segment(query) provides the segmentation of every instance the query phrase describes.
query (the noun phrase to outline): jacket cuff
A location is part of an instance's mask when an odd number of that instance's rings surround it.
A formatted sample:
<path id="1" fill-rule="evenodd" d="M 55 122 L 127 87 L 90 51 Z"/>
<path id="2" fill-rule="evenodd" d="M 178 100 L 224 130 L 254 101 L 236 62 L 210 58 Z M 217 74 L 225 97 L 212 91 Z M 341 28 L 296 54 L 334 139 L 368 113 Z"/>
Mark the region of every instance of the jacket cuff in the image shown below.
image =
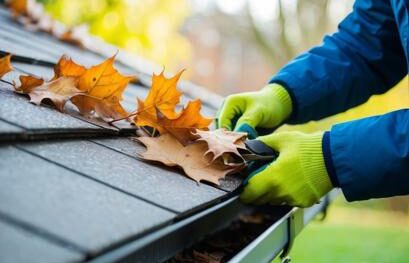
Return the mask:
<path id="1" fill-rule="evenodd" d="M 324 158 L 324 162 L 331 182 L 334 187 L 340 187 L 340 185 L 338 179 L 336 175 L 335 168 L 333 162 L 330 145 L 330 133 L 328 130 L 326 133 L 325 131 L 322 141 L 322 149 Z"/>

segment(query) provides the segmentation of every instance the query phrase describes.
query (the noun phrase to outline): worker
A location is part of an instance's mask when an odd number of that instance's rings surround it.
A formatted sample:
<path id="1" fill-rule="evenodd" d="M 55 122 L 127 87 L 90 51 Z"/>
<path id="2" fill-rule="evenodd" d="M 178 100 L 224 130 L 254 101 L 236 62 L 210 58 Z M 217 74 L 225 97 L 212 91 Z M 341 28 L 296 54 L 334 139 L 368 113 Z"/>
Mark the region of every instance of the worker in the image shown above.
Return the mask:
<path id="1" fill-rule="evenodd" d="M 368 100 L 371 95 L 384 93 L 394 86 L 408 74 L 409 48 L 409 0 L 359 0 L 354 3 L 353 11 L 338 25 L 338 32 L 325 37 L 322 44 L 295 58 L 280 70 L 265 87 L 258 91 L 235 94 L 227 97 L 218 114 L 218 127 L 248 132 L 250 137 L 255 136 L 254 128 L 275 128 L 283 123 L 298 124 L 336 114 L 363 103 Z M 341 188 L 346 199 L 350 201 L 378 198 L 409 194 L 409 109 L 402 109 L 385 114 L 339 124 L 332 127 L 330 131 L 309 134 L 294 131 L 273 133 L 256 138 L 278 152 L 279 156 L 276 160 L 252 172 L 241 196 L 241 200 L 247 203 L 263 204 L 268 203 L 278 205 L 283 204 L 302 207 L 311 206 L 334 187 Z"/>

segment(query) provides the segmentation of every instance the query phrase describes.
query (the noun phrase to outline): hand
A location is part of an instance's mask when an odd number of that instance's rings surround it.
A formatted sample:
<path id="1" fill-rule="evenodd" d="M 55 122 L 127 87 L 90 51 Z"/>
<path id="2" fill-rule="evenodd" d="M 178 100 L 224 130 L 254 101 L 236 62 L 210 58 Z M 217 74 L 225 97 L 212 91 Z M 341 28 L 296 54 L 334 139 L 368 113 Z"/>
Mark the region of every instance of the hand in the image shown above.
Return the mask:
<path id="1" fill-rule="evenodd" d="M 277 205 L 286 204 L 291 206 L 308 207 L 319 201 L 319 199 L 333 188 L 331 183 L 325 166 L 322 149 L 322 141 L 323 133 L 307 134 L 299 132 L 282 132 L 256 138 L 279 152 L 279 157 L 273 162 L 260 168 L 252 173 L 249 177 L 248 183 L 240 197 L 243 202 L 248 203 L 262 204 L 267 203 Z"/>
<path id="2" fill-rule="evenodd" d="M 277 84 L 270 84 L 259 91 L 242 93 L 228 96 L 218 114 L 217 120 L 218 118 L 217 124 L 219 128 L 225 128 L 229 130 L 233 129 L 237 131 L 250 132 L 256 128 L 273 128 L 281 124 L 291 114 L 292 108 L 291 98 L 285 88 Z M 250 139 L 252 134 L 249 134 Z M 237 122 L 234 120 L 238 118 Z"/>

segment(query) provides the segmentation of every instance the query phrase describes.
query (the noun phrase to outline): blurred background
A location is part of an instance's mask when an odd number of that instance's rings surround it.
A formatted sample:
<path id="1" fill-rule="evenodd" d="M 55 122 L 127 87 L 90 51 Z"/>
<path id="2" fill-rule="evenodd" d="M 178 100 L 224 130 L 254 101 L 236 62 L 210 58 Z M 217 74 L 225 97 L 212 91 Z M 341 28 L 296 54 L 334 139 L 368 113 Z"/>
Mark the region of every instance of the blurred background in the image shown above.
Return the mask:
<path id="1" fill-rule="evenodd" d="M 98 36 L 111 43 L 166 67 L 170 71 L 187 68 L 184 77 L 223 96 L 237 92 L 260 89 L 278 69 L 296 55 L 321 42 L 324 35 L 335 31 L 337 24 L 351 11 L 353 0 L 175 0 L 41 0 L 48 12 L 56 19 L 70 26 L 87 24 L 91 33 Z M 326 221 L 312 224 L 301 235 L 295 245 L 292 255 L 296 262 L 409 262 L 409 197 L 401 197 L 352 203 L 347 203 L 341 196 L 331 208 Z M 333 123 L 382 113 L 409 106 L 409 93 L 407 78 L 386 94 L 373 97 L 363 105 L 333 117 L 299 126 L 285 126 L 280 129 L 295 129 L 309 132 L 330 128 Z"/>

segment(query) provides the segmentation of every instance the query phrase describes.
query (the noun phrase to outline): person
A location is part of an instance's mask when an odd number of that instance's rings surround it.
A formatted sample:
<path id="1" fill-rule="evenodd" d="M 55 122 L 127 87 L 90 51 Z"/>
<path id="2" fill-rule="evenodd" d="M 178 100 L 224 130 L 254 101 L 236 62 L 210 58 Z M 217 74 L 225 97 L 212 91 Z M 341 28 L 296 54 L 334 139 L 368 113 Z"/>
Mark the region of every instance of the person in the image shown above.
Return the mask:
<path id="1" fill-rule="evenodd" d="M 231 130 L 248 132 L 250 137 L 255 135 L 254 129 L 276 127 L 284 123 L 297 124 L 320 119 L 344 111 L 367 101 L 371 95 L 384 93 L 394 86 L 408 74 L 409 48 L 409 2 L 405 0 L 358 0 L 354 3 L 353 10 L 338 26 L 338 32 L 325 37 L 322 44 L 297 57 L 286 65 L 270 80 L 269 84 L 259 91 L 235 94 L 227 97 L 218 114 L 218 126 Z M 279 155 L 275 161 L 252 172 L 241 196 L 241 200 L 247 203 L 263 204 L 267 203 L 306 207 L 311 206 L 334 187 L 339 187 L 348 201 L 404 195 L 409 194 L 409 109 L 402 109 L 382 115 L 334 125 L 330 131 L 309 134 L 298 132 L 278 132 L 256 138 L 277 151 Z"/>

